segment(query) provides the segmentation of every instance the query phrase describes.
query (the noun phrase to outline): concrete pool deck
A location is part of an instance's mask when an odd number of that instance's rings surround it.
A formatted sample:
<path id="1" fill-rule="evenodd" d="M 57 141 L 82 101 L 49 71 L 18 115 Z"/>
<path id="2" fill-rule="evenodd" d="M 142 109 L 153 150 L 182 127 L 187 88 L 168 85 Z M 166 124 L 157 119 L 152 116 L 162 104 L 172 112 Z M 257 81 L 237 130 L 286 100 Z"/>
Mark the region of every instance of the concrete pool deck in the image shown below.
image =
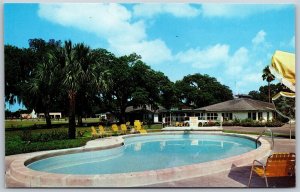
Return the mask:
<path id="1" fill-rule="evenodd" d="M 153 185 L 149 185 L 146 187 L 181 187 L 188 188 L 192 187 L 217 188 L 243 188 L 247 187 L 249 179 L 252 163 L 244 166 L 235 166 L 233 165 L 231 169 L 217 173 L 207 175 L 193 178 L 189 179 L 184 179 L 179 181 L 167 182 Z M 296 148 L 296 139 L 289 139 L 275 138 L 275 143 L 273 152 L 295 152 Z M 292 188 L 296 186 L 296 177 L 281 177 L 268 179 L 270 188 L 274 187 L 279 188 Z M 266 187 L 264 179 L 254 174 L 252 178 L 251 188 L 262 188 Z"/>
<path id="2" fill-rule="evenodd" d="M 250 152 L 245 155 L 236 156 L 225 160 L 218 160 L 222 163 L 213 162 L 205 163 L 200 166 L 188 165 L 183 168 L 172 168 L 167 170 L 149 171 L 136 174 L 118 174 L 117 178 L 115 174 L 105 175 L 103 181 L 103 175 L 83 176 L 66 175 L 45 173 L 31 170 L 24 166 L 24 163 L 33 157 L 42 155 L 46 157 L 50 154 L 55 153 L 64 154 L 71 150 L 75 152 L 95 150 L 109 148 L 122 145 L 123 140 L 121 136 L 101 139 L 102 142 L 95 140 L 88 142 L 86 146 L 78 148 L 40 152 L 16 155 L 9 156 L 5 157 L 6 173 L 6 187 L 12 188 L 17 187 L 128 187 L 132 186 L 135 187 L 246 187 L 249 178 L 251 162 L 264 154 L 266 154 L 270 145 L 268 141 L 264 139 L 260 140 L 266 147 L 255 150 L 256 153 Z M 275 139 L 275 146 L 274 151 L 287 152 L 294 152 L 290 150 L 295 150 L 295 140 L 281 139 Z M 276 183 L 276 187 L 291 187 L 295 186 L 295 181 L 288 177 L 288 182 Z M 265 187 L 263 179 L 254 177 L 252 187 Z M 177 171 L 185 170 L 184 174 L 176 178 L 172 176 Z M 145 179 L 150 180 L 150 184 L 145 184 Z M 133 175 L 139 177 L 138 181 Z M 258 136 L 251 136 L 250 137 L 255 138 Z M 213 173 L 208 174 L 209 170 Z M 119 181 L 122 180 L 127 182 Z"/>

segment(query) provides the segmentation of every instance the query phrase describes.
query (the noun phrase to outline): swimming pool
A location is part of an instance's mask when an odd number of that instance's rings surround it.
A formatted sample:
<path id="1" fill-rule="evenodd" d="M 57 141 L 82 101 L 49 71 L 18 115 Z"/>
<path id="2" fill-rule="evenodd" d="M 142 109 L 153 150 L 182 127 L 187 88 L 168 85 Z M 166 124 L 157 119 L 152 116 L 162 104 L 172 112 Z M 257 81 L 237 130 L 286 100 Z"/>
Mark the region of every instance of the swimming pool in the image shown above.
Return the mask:
<path id="1" fill-rule="evenodd" d="M 230 170 L 234 167 L 238 167 L 251 165 L 254 159 L 261 160 L 271 152 L 271 146 L 269 142 L 263 138 L 258 139 L 260 145 L 257 149 L 253 146 L 257 136 L 253 135 L 247 135 L 220 133 L 207 133 L 195 131 L 190 131 L 191 134 L 185 134 L 181 131 L 177 132 L 169 132 L 149 133 L 146 135 L 128 135 L 92 140 L 87 142 L 85 146 L 75 148 L 36 152 L 18 155 L 8 166 L 6 173 L 6 177 L 27 187 L 130 187 L 137 187 L 166 182 L 204 176 L 224 171 Z M 110 166 L 105 169 L 111 171 L 107 174 L 103 168 L 104 163 L 98 166 L 95 165 L 96 161 L 107 162 L 114 162 L 114 166 L 119 163 L 122 168 L 127 167 L 131 167 L 130 172 L 117 170 L 114 174 Z M 58 170 L 76 166 L 86 162 L 90 163 L 85 168 L 95 171 L 73 173 L 73 171 L 61 173 L 56 171 Z M 135 157 L 129 162 L 116 160 L 126 154 L 126 151 L 130 151 Z M 211 148 L 216 148 L 219 155 L 215 155 L 215 160 L 207 159 L 203 161 L 194 161 L 198 159 L 203 159 L 202 156 L 211 156 L 212 153 Z M 134 170 L 137 167 L 145 167 L 149 166 L 153 161 L 155 165 L 165 165 L 170 166 L 165 168 L 153 167 L 149 170 L 144 169 Z M 142 151 L 147 148 L 157 153 L 150 155 Z M 189 158 L 178 159 L 180 153 L 188 156 Z M 53 161 L 52 166 L 46 167 L 43 161 L 51 164 L 49 160 Z M 231 156 L 226 153 L 221 154 L 220 151 L 224 150 L 224 146 Z M 38 165 L 41 166 L 39 170 L 30 166 Z M 170 159 L 169 164 L 161 161 L 165 159 Z M 204 151 L 211 155 L 200 155 Z M 241 146 L 245 146 L 243 150 L 238 150 Z M 201 148 L 200 145 L 206 146 L 207 149 Z M 144 158 L 140 158 L 141 154 L 145 154 Z M 159 157 L 158 160 L 154 161 L 155 156 Z M 100 166 L 102 173 L 98 172 Z M 56 162 L 59 158 L 62 161 Z M 173 151 L 174 148 L 179 151 Z"/>
<path id="2" fill-rule="evenodd" d="M 218 160 L 246 153 L 256 148 L 254 140 L 249 138 L 230 135 L 216 134 L 165 134 L 163 135 L 152 135 L 128 137 L 124 139 L 124 145 L 116 148 L 104 150 L 78 153 L 56 156 L 32 162 L 27 167 L 34 170 L 45 172 L 63 174 L 83 175 L 102 174 L 110 174 L 123 173 L 138 172 L 170 168 Z"/>

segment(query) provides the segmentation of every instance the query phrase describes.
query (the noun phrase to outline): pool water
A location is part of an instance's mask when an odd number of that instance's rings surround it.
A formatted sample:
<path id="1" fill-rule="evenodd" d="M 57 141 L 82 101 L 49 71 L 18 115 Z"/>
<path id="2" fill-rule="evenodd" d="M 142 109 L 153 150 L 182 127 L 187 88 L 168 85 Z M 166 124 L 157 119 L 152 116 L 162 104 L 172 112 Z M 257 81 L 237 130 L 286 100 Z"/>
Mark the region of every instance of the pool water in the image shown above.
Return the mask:
<path id="1" fill-rule="evenodd" d="M 116 148 L 104 150 L 86 152 L 57 156 L 36 161 L 28 165 L 29 168 L 40 171 L 65 174 L 79 174 L 83 175 L 92 174 L 104 174 L 123 173 L 162 169 L 198 163 L 227 158 L 233 156 L 248 152 L 256 148 L 255 141 L 243 137 L 224 135 L 194 134 L 184 134 L 182 135 L 171 134 L 167 135 L 150 135 L 125 138 L 124 145 Z"/>

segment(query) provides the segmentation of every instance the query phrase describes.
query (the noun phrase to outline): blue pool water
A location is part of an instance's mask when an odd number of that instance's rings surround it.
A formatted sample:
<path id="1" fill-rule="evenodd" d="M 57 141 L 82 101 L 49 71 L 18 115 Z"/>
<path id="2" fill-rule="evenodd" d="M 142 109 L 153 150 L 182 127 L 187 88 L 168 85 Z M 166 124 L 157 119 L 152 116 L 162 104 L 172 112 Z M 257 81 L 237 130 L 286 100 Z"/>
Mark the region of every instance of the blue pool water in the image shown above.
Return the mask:
<path id="1" fill-rule="evenodd" d="M 193 134 L 171 135 L 155 135 L 141 136 L 126 138 L 123 146 L 111 149 L 56 156 L 36 161 L 28 165 L 29 168 L 40 171 L 65 174 L 103 174 L 122 173 L 135 172 L 160 169 L 180 166 L 204 162 L 221 159 L 241 154 L 255 149 L 255 141 L 242 137 L 223 135 Z"/>

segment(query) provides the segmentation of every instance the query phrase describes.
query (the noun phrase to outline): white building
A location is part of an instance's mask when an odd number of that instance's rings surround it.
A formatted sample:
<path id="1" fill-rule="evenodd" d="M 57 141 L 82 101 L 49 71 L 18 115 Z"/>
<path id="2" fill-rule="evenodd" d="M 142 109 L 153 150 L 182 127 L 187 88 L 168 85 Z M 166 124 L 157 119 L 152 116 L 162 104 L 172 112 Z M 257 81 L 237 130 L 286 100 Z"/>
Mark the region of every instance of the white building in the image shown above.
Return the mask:
<path id="1" fill-rule="evenodd" d="M 33 119 L 37 118 L 37 114 L 34 109 L 33 109 L 30 115 L 31 115 L 31 118 L 35 118 Z"/>
<path id="2" fill-rule="evenodd" d="M 201 118 L 208 120 L 219 120 L 222 116 L 224 120 L 225 121 L 237 119 L 242 120 L 247 119 L 251 119 L 255 121 L 272 121 L 276 113 L 274 104 L 266 102 L 250 99 L 252 98 L 238 98 L 231 100 L 200 108 L 194 110 L 197 111 L 201 111 L 200 115 L 200 119 Z"/>
<path id="3" fill-rule="evenodd" d="M 238 120 L 251 119 L 255 121 L 260 121 L 264 122 L 270 120 L 268 121 L 272 121 L 276 114 L 275 108 L 274 104 L 266 102 L 250 99 L 252 98 L 240 97 L 235 99 L 203 107 L 195 109 L 181 109 L 161 110 L 160 112 L 162 116 L 162 122 L 165 124 L 173 124 L 176 122 L 185 122 L 189 120 L 189 117 L 198 117 L 199 120 L 212 121 L 220 121 L 222 116 L 224 121 L 229 121 L 233 120 L 238 119 Z"/>
<path id="4" fill-rule="evenodd" d="M 62 118 L 62 113 L 60 112 L 49 112 L 49 114 L 52 119 L 57 118 Z M 40 118 L 45 118 L 45 114 L 43 113 L 38 113 L 37 117 L 38 116 Z"/>

